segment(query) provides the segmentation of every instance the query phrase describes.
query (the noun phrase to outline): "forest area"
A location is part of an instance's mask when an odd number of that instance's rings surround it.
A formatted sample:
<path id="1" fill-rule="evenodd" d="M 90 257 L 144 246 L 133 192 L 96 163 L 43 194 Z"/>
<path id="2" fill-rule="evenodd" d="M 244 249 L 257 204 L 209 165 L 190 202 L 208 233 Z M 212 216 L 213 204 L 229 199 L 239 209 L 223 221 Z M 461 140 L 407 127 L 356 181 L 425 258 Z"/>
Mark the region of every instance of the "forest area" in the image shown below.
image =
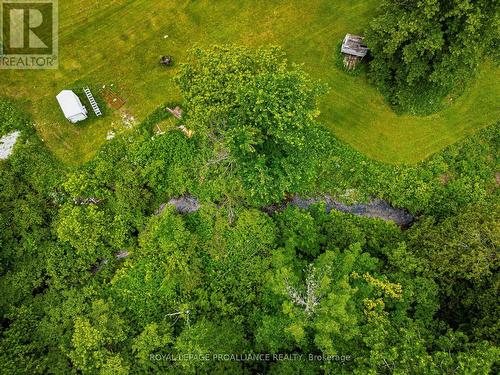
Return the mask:
<path id="1" fill-rule="evenodd" d="M 9 374 L 417 374 L 494 374 L 500 372 L 499 322 L 500 166 L 500 125 L 498 121 L 414 165 L 392 165 L 373 160 L 343 142 L 319 122 L 318 101 L 331 88 L 310 77 L 300 65 L 290 63 L 282 48 L 219 45 L 208 48 L 193 48 L 174 79 L 184 102 L 163 104 L 138 125 L 106 142 L 91 160 L 79 166 L 67 166 L 47 149 L 30 116 L 15 99 L 0 97 L 0 135 L 21 131 L 12 155 L 0 162 L 0 374 Z M 499 8 L 491 1 L 390 1 L 373 21 L 367 37 L 373 47 L 370 78 L 399 112 L 436 112 L 439 106 L 423 107 L 423 98 L 437 102 L 466 85 L 464 74 L 479 69 L 481 52 L 491 47 L 498 32 L 498 16 L 486 11 Z M 306 209 L 288 203 L 295 197 L 313 198 L 331 196 L 347 207 L 381 199 L 411 215 L 413 221 L 404 227 L 390 221 L 326 209 L 325 202 L 315 201 Z M 182 197 L 196 199 L 196 209 L 179 212 L 169 201 Z M 454 38 L 429 28 L 444 21 Z M 174 120 L 169 110 L 180 104 L 183 118 Z M 484 44 L 473 53 L 463 40 Z M 391 50 L 376 43 L 390 39 Z M 471 16 L 464 29 L 460 18 Z"/>

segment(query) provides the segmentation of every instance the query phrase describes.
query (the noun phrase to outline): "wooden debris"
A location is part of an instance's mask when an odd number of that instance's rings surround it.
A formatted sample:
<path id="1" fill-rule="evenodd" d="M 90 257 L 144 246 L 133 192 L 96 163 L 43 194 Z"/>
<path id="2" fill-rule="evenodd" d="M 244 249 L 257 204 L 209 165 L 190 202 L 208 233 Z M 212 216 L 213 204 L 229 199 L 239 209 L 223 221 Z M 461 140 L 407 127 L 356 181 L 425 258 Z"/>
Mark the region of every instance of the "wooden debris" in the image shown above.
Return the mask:
<path id="1" fill-rule="evenodd" d="M 187 129 L 184 125 L 180 125 L 179 127 L 178 125 L 178 129 L 182 131 L 188 138 L 191 138 L 193 136 L 194 132 L 191 130 Z"/>
<path id="2" fill-rule="evenodd" d="M 160 127 L 158 123 L 156 126 L 156 130 L 157 129 L 155 133 L 158 135 L 166 134 L 165 133 Z"/>
<path id="3" fill-rule="evenodd" d="M 167 109 L 172 115 L 178 119 L 181 119 L 182 117 L 182 113 L 183 113 L 182 109 L 178 106 L 177 106 L 173 109 L 167 107 Z"/>
<path id="4" fill-rule="evenodd" d="M 357 65 L 361 60 L 363 58 L 357 57 L 359 56 L 349 55 L 346 54 L 345 53 L 343 63 L 344 61 L 344 66 L 347 70 L 351 70 L 355 69 Z"/>

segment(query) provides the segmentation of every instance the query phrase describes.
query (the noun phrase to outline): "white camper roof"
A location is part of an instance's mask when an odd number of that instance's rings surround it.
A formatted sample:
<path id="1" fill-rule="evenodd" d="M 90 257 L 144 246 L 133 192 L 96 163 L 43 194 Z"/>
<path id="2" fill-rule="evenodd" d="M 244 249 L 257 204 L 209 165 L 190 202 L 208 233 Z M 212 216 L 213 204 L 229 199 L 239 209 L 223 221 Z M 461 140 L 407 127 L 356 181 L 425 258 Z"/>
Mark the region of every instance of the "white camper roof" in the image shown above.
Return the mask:
<path id="1" fill-rule="evenodd" d="M 78 97 L 73 91 L 69 90 L 62 90 L 56 97 L 59 104 L 66 118 L 70 119 L 75 116 L 88 113 Z"/>

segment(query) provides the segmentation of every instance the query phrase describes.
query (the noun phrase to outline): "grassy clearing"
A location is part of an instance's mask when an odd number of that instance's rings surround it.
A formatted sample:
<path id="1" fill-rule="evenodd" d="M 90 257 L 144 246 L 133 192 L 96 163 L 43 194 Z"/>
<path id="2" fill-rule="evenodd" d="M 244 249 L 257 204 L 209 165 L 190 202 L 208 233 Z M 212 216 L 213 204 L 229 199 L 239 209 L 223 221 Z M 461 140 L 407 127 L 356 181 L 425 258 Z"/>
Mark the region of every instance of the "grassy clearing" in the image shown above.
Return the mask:
<path id="1" fill-rule="evenodd" d="M 378 92 L 368 84 L 364 75 L 356 76 L 349 75 L 336 68 L 334 53 L 339 41 L 346 32 L 360 32 L 376 10 L 378 2 L 373 0 L 330 1 L 326 0 L 257 2 L 253 1 L 185 1 L 111 0 L 93 3 L 76 1 L 60 2 L 60 69 L 56 71 L 0 71 L 2 93 L 21 99 L 33 114 L 39 132 L 53 153 L 69 164 L 77 164 L 90 158 L 111 129 L 117 132 L 144 118 L 161 103 L 179 101 L 179 93 L 172 81 L 177 68 L 163 68 L 157 62 L 162 54 L 172 55 L 177 63 L 182 62 L 189 48 L 217 43 L 239 43 L 252 46 L 275 44 L 283 46 L 292 62 L 304 64 L 304 69 L 314 77 L 328 83 L 331 89 L 321 102 L 321 121 L 341 139 L 369 156 L 389 163 L 416 162 L 480 128 L 490 124 L 499 117 L 498 96 L 500 85 L 497 68 L 486 65 L 481 76 L 466 93 L 440 113 L 426 117 L 399 116 L 392 112 Z M 119 110 L 108 109 L 106 116 L 74 126 L 63 119 L 54 97 L 62 88 L 73 88 L 77 91 L 88 84 L 98 96 L 103 86 L 112 87 L 127 103 Z"/>

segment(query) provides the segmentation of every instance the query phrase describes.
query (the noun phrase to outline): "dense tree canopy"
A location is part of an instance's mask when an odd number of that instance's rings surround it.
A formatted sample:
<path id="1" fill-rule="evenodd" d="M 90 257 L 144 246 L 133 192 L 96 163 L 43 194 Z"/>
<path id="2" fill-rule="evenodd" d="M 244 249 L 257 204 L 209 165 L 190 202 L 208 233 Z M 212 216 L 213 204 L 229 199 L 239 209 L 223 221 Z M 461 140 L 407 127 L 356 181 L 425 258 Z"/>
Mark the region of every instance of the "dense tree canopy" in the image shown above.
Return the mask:
<path id="1" fill-rule="evenodd" d="M 432 112 L 438 109 L 444 96 L 451 92 L 459 93 L 471 77 L 475 76 L 482 60 L 498 57 L 497 46 L 500 39 L 499 28 L 500 23 L 498 2 L 493 0 L 418 0 L 414 1 L 384 0 L 382 13 L 371 22 L 368 34 L 368 42 L 373 58 L 370 64 L 372 79 L 390 99 L 391 103 L 401 110 L 416 113 Z"/>
<path id="2" fill-rule="evenodd" d="M 217 47 L 212 50 L 193 50 L 191 63 L 183 65 L 178 81 L 189 110 L 188 126 L 206 138 L 214 152 L 207 165 L 222 164 L 228 169 L 234 169 L 256 203 L 267 203 L 283 199 L 285 193 L 312 179 L 312 156 L 309 149 L 316 139 L 314 118 L 319 114 L 316 108 L 316 98 L 323 88 L 312 82 L 302 70 L 288 64 L 281 50 L 276 48 L 255 50 L 230 47 Z M 251 188 L 258 185 L 260 189 Z"/>

